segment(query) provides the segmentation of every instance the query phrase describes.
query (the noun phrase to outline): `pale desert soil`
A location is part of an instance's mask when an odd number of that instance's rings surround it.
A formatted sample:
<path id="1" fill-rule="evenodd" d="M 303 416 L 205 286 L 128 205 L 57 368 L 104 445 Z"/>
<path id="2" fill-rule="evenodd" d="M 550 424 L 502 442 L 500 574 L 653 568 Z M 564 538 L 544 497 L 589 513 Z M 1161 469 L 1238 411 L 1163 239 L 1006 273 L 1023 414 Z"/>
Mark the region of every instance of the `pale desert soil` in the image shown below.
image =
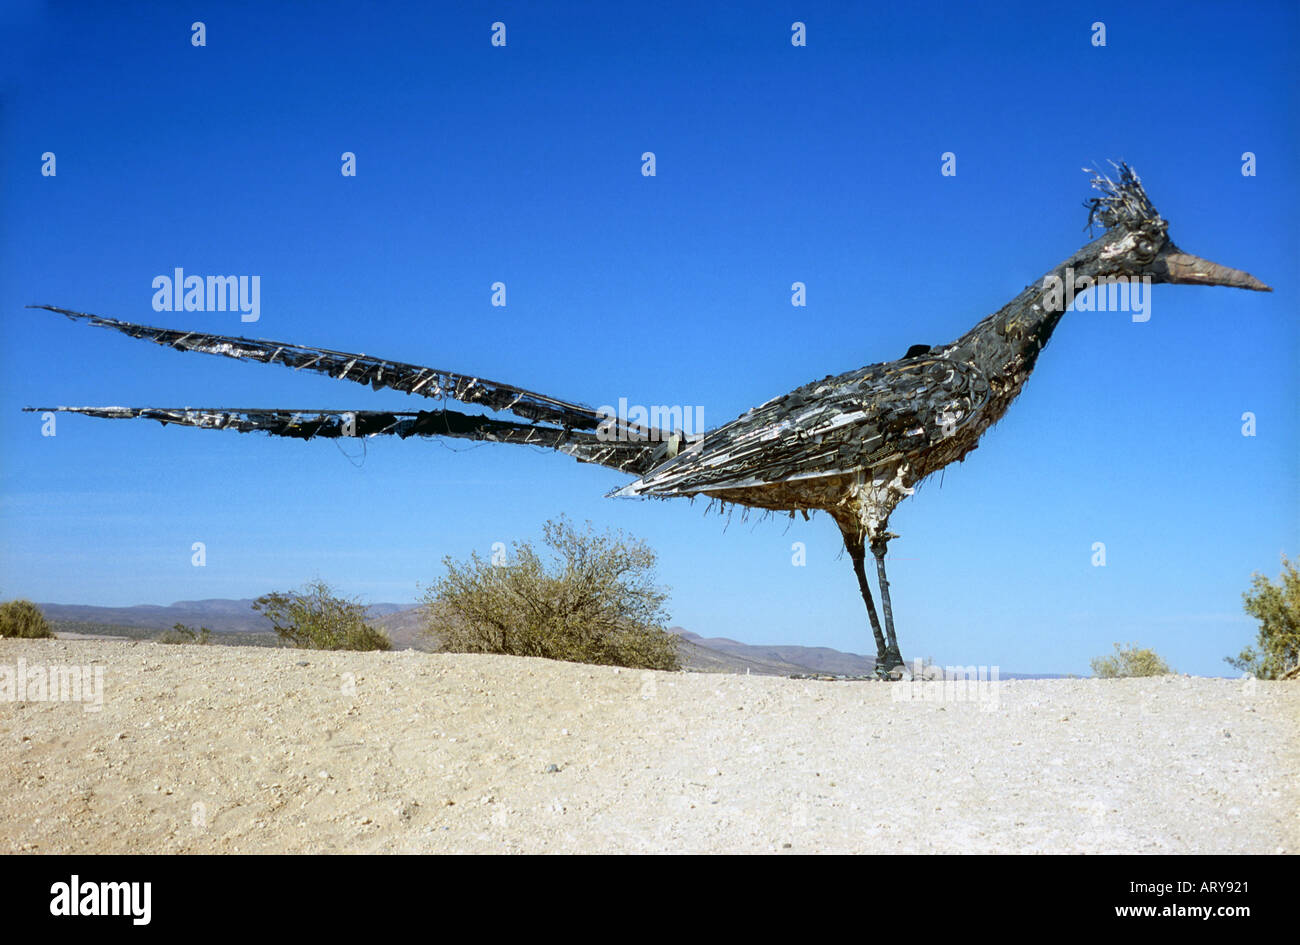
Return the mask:
<path id="1" fill-rule="evenodd" d="M 893 685 L 717 675 L 653 673 L 504 657 L 341 653 L 108 642 L 0 640 L 0 666 L 66 664 L 104 667 L 104 704 L 98 713 L 68 702 L 0 702 L 0 852 L 562 852 L 577 851 L 898 852 L 1294 852 L 1300 848 L 1300 684 L 1201 679 L 1003 681 L 991 702 L 896 702 Z"/>

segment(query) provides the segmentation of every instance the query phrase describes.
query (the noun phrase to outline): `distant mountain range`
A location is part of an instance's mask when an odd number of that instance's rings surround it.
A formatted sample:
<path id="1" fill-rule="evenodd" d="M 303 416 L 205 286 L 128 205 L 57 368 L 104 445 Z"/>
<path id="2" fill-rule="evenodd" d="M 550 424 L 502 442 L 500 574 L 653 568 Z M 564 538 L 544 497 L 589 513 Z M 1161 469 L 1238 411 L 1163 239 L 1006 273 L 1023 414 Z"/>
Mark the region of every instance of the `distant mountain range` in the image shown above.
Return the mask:
<path id="1" fill-rule="evenodd" d="M 210 599 L 178 602 L 168 605 L 145 605 L 113 607 L 43 603 L 39 606 L 58 631 L 114 636 L 125 628 L 164 631 L 179 623 L 195 628 L 206 627 L 216 634 L 247 634 L 270 635 L 274 632 L 268 619 L 252 609 L 253 599 Z M 724 638 L 706 638 L 677 626 L 668 629 L 680 637 L 683 662 L 688 670 L 763 675 L 864 675 L 872 672 L 874 659 L 823 647 L 785 646 L 755 646 Z M 437 642 L 423 634 L 423 608 L 413 604 L 381 603 L 367 607 L 372 622 L 389 634 L 395 649 L 437 650 Z"/>
<path id="2" fill-rule="evenodd" d="M 191 601 L 179 601 L 169 605 L 139 605 L 127 607 L 103 607 L 86 605 L 38 604 L 50 621 L 80 622 L 163 630 L 172 628 L 176 623 L 207 627 L 215 633 L 258 632 L 273 633 L 272 626 L 266 618 L 252 608 L 254 599 L 207 599 Z M 369 608 L 370 615 L 377 618 L 414 608 L 412 604 L 376 604 Z"/>
<path id="3" fill-rule="evenodd" d="M 751 645 L 725 638 L 706 638 L 679 627 L 671 627 L 669 631 L 679 635 L 683 639 L 682 657 L 690 668 L 718 672 L 748 672 L 764 675 L 789 675 L 793 674 L 851 676 L 868 675 L 874 670 L 874 658 L 823 647 L 810 647 L 794 645 Z"/>
<path id="4" fill-rule="evenodd" d="M 253 599 L 210 599 L 178 602 L 164 606 L 105 607 L 47 603 L 38 605 L 59 632 L 107 636 L 141 636 L 143 631 L 165 631 L 178 623 L 238 638 L 227 642 L 272 643 L 274 631 L 266 618 L 252 609 Z M 753 645 L 726 638 L 707 638 L 677 626 L 668 629 L 679 637 L 683 666 L 690 671 L 785 676 L 865 676 L 873 673 L 874 658 L 829 648 L 792 645 Z M 440 642 L 424 634 L 424 614 L 422 605 L 380 602 L 367 607 L 371 622 L 389 634 L 395 649 L 437 651 Z M 1016 674 L 1001 672 L 1000 679 L 1054 678 L 1052 674 Z"/>

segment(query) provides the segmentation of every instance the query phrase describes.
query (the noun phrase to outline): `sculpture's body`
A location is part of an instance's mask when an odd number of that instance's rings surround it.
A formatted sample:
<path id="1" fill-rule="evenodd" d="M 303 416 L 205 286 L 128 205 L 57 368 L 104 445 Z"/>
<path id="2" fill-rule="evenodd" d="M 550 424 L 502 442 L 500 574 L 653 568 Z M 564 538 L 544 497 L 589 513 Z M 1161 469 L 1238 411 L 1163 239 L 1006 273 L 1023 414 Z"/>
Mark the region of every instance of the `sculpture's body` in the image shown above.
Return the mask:
<path id="1" fill-rule="evenodd" d="M 1092 201 L 1092 218 L 1107 231 L 957 340 L 940 347 L 914 346 L 902 360 L 873 365 L 805 385 L 699 437 L 682 437 L 616 421 L 583 406 L 501 384 L 407 364 L 300 346 L 152 328 L 56 309 L 51 310 L 176 348 L 285 364 L 367 384 L 507 410 L 532 422 L 519 423 L 443 410 L 426 412 L 248 411 L 139 408 L 45 408 L 112 417 L 144 417 L 194 426 L 264 431 L 283 436 L 441 435 L 543 445 L 641 477 L 614 495 L 663 497 L 705 495 L 723 502 L 787 512 L 826 510 L 839 525 L 866 605 L 876 644 L 878 673 L 901 663 L 884 565 L 890 513 L 918 482 L 974 449 L 985 430 L 1002 417 L 1024 385 L 1065 309 L 1058 287 L 1067 282 L 1067 269 L 1076 280 L 1137 279 L 1269 290 L 1254 277 L 1182 253 L 1167 239 L 1167 226 L 1148 201 L 1137 177 L 1123 166 L 1118 184 L 1101 177 L 1093 182 L 1104 195 Z M 883 629 L 865 576 L 865 553 L 870 548 L 876 560 L 884 614 Z"/>

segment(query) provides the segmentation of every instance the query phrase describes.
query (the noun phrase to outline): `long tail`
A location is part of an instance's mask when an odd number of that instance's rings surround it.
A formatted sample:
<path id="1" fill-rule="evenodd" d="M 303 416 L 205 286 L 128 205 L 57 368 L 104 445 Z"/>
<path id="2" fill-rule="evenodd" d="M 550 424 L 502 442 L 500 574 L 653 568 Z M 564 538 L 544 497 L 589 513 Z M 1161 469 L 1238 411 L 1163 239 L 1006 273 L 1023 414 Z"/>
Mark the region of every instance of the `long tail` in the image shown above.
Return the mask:
<path id="1" fill-rule="evenodd" d="M 275 409 L 111 407 L 24 408 L 28 410 L 69 412 L 104 418 L 142 418 L 208 429 L 230 429 L 299 438 L 384 435 L 411 436 L 444 436 L 545 446 L 589 462 L 640 475 L 675 454 L 683 438 L 598 412 L 590 407 L 499 382 L 415 364 L 297 344 L 148 326 L 47 305 L 29 306 L 182 351 L 193 351 L 305 370 L 356 383 L 509 412 L 531 423 L 524 424 L 446 410 L 405 412 Z"/>
<path id="2" fill-rule="evenodd" d="M 306 370 L 380 389 L 387 388 L 431 398 L 449 398 L 468 404 L 479 404 L 494 410 L 506 410 L 528 420 L 558 424 L 574 429 L 596 429 L 604 418 L 592 408 L 498 382 L 414 364 L 296 344 L 147 326 L 47 305 L 27 306 L 60 314 L 96 327 L 110 328 L 132 337 L 184 351 L 193 351 L 267 363 L 279 363 L 296 370 Z M 628 430 L 648 439 L 649 430 L 628 425 Z"/>
<path id="3" fill-rule="evenodd" d="M 157 422 L 206 429 L 232 430 L 239 433 L 258 432 L 295 439 L 369 437 L 389 434 L 404 439 L 414 436 L 445 437 L 538 446 L 556 450 L 583 462 L 594 463 L 639 476 L 664 459 L 669 443 L 637 443 L 600 440 L 596 434 L 500 420 L 448 410 L 426 411 L 388 411 L 298 410 L 267 408 L 179 408 L 100 406 L 23 407 L 26 412 L 63 412 L 110 419 L 151 419 Z"/>

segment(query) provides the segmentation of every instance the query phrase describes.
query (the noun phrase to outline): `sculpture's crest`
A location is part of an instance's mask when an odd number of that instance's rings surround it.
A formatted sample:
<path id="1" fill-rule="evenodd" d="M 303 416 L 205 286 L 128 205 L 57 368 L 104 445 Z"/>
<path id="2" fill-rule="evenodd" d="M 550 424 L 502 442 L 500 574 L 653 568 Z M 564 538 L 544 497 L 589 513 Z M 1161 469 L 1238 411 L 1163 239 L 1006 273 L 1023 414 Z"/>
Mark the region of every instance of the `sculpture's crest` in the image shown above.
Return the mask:
<path id="1" fill-rule="evenodd" d="M 1084 168 L 1085 172 L 1094 174 L 1091 184 L 1101 195 L 1084 203 L 1089 209 L 1088 230 L 1099 225 L 1106 231 L 1117 228 L 1128 230 L 1140 228 L 1146 224 L 1162 222 L 1159 213 L 1150 201 L 1138 176 L 1126 163 L 1111 164 L 1118 173 L 1118 182 L 1096 170 Z"/>

